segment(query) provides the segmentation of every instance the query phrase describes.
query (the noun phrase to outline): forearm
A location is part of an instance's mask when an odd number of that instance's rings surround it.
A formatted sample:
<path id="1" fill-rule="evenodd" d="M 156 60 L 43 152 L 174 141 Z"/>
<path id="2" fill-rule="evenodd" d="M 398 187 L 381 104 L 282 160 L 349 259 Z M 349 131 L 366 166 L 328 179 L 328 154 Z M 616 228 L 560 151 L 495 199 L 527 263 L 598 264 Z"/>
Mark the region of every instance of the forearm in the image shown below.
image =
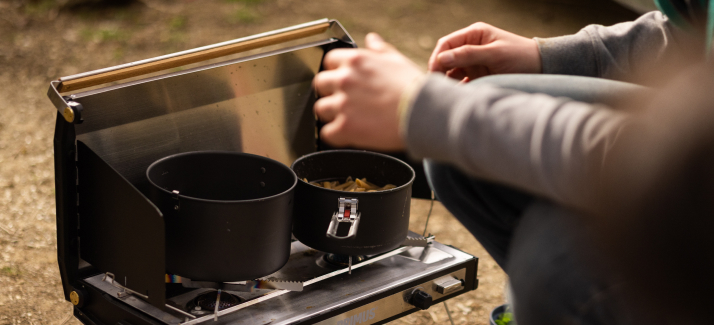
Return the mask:
<path id="1" fill-rule="evenodd" d="M 590 25 L 573 35 L 550 38 L 536 38 L 541 53 L 543 73 L 576 75 L 607 78 L 617 80 L 626 80 L 634 74 L 642 73 L 645 69 L 666 58 L 678 55 L 680 51 L 691 50 L 701 45 L 698 39 L 682 30 L 673 26 L 669 20 L 659 12 L 651 12 L 642 16 L 635 21 L 622 23 L 606 27 L 599 25 Z"/>
<path id="2" fill-rule="evenodd" d="M 487 85 L 459 85 L 440 76 L 433 75 L 428 78 L 405 117 L 404 130 L 405 143 L 410 154 L 418 158 L 430 158 L 451 164 L 474 176 L 503 183 L 570 205 L 578 206 L 588 198 L 593 173 L 597 173 L 604 157 L 626 119 L 625 115 L 601 106 L 595 106 L 567 99 L 503 89 Z"/>

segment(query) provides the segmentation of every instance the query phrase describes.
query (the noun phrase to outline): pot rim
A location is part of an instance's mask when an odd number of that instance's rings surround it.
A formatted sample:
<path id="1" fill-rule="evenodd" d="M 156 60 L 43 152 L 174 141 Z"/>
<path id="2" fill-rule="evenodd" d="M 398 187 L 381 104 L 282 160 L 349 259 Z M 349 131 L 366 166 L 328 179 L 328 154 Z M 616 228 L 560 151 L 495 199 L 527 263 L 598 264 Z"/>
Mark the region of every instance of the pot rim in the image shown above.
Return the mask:
<path id="1" fill-rule="evenodd" d="M 337 193 L 353 193 L 361 195 L 380 195 L 385 193 L 396 192 L 411 185 L 414 181 L 416 177 L 416 174 L 413 168 L 408 164 L 400 159 L 384 154 L 367 150 L 343 149 L 332 149 L 328 150 L 320 151 L 304 155 L 297 159 L 291 164 L 290 168 L 296 176 L 299 182 L 306 184 L 325 191 Z M 374 192 L 345 192 L 345 191 L 329 189 L 312 185 L 304 181 L 298 177 L 294 170 L 296 164 L 301 161 L 310 157 L 320 155 L 328 154 L 337 152 L 342 153 L 352 153 L 365 154 L 379 156 L 383 158 L 390 159 L 400 163 L 411 171 L 411 177 L 409 181 L 404 184 L 391 189 Z"/>
<path id="2" fill-rule="evenodd" d="M 248 153 L 217 150 L 206 150 L 204 151 L 193 151 L 180 153 L 167 156 L 157 160 L 148 167 L 145 174 L 151 186 L 161 191 L 170 195 L 173 195 L 173 193 L 157 185 L 149 176 L 150 170 L 160 163 L 164 161 L 175 157 L 192 155 L 212 153 L 224 154 L 240 156 L 247 156 L 269 161 L 277 164 L 282 168 L 288 169 L 294 178 L 293 183 L 287 190 L 274 195 L 255 199 L 237 200 L 217 200 L 198 198 L 186 195 L 178 194 L 178 197 L 201 202 L 225 204 L 245 203 L 249 203 L 265 201 L 279 197 L 291 192 L 295 190 L 298 178 L 293 169 L 276 160 L 262 156 Z"/>

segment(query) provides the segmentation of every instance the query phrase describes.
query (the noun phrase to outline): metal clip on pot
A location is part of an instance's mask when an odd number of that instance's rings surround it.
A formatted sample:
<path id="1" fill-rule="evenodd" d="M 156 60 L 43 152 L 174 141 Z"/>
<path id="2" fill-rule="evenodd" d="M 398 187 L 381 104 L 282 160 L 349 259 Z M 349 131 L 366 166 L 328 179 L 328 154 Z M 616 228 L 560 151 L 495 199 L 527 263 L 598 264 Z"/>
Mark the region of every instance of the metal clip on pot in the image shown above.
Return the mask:
<path id="1" fill-rule="evenodd" d="M 357 233 L 361 213 L 357 212 L 358 202 L 358 198 L 341 198 L 338 199 L 338 212 L 334 213 L 326 234 L 326 237 L 338 239 L 346 239 L 354 237 Z M 340 223 L 350 223 L 351 225 L 347 236 L 338 236 L 337 231 Z"/>

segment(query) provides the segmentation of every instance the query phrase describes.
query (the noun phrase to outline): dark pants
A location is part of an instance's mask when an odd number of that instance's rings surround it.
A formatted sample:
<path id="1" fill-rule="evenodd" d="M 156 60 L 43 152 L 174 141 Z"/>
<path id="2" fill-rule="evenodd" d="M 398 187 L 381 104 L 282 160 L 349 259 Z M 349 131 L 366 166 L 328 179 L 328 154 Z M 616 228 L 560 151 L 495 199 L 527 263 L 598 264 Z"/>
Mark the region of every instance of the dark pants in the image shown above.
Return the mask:
<path id="1" fill-rule="evenodd" d="M 513 292 L 516 317 L 519 325 L 542 324 L 596 324 L 609 325 L 629 323 L 629 317 L 621 302 L 622 285 L 611 272 L 606 271 L 594 245 L 588 242 L 587 230 L 577 212 L 569 210 L 551 202 L 511 188 L 473 178 L 453 167 L 426 160 L 425 165 L 427 177 L 436 196 L 449 211 L 471 232 L 509 276 Z M 488 83 L 511 89 L 568 97 L 581 101 L 605 103 L 633 92 L 642 91 L 641 87 L 624 83 L 592 78 L 545 75 L 502 75 L 478 79 L 475 83 Z"/>

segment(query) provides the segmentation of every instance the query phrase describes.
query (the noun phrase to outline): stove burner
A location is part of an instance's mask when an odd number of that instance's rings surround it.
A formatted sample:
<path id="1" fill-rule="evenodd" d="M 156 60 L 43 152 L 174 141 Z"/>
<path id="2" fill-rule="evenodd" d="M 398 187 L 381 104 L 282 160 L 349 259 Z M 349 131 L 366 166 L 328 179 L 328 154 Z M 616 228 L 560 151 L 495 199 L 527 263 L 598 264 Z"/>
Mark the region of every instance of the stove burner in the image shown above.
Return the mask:
<path id="1" fill-rule="evenodd" d="M 349 264 L 349 255 L 333 254 L 329 253 L 324 255 L 323 259 L 328 263 L 333 266 L 342 267 L 347 267 Z M 352 265 L 354 265 L 365 260 L 366 260 L 366 256 L 362 255 L 352 256 Z"/>
<path id="2" fill-rule="evenodd" d="M 195 298 L 194 301 L 195 306 L 200 307 L 201 310 L 214 311 L 215 309 L 217 297 L 217 291 L 211 291 L 200 295 Z M 218 310 L 221 310 L 232 307 L 244 301 L 244 300 L 237 296 L 230 294 L 226 292 L 221 292 L 220 301 Z"/>

